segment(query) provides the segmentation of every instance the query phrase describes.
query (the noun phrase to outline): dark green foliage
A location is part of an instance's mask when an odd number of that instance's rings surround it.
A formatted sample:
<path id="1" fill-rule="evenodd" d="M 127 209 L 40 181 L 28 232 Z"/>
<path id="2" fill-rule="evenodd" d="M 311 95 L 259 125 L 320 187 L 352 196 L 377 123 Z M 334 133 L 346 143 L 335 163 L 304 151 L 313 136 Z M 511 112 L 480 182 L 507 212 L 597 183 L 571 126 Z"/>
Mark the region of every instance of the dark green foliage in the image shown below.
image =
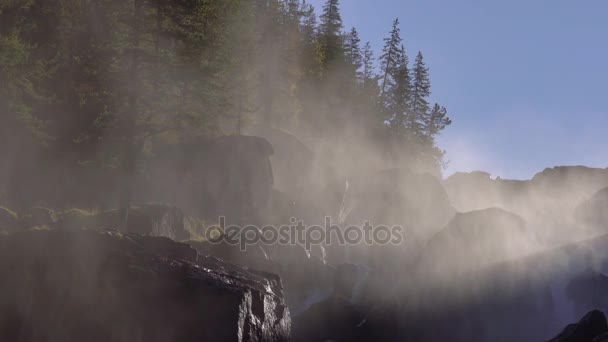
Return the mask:
<path id="1" fill-rule="evenodd" d="M 0 0 L 0 159 L 8 161 L 0 166 L 0 174 L 7 184 L 0 184 L 0 193 L 19 210 L 41 204 L 56 207 L 116 207 L 116 197 L 123 208 L 131 202 L 135 175 L 145 174 L 142 159 L 153 152 L 156 145 L 194 140 L 200 137 L 240 133 L 244 126 L 262 123 L 315 139 L 340 138 L 349 135 L 365 138 L 373 137 L 380 148 L 391 149 L 395 140 L 402 144 L 399 154 L 424 157 L 439 166 L 442 156 L 435 147 L 435 137 L 451 122 L 442 106 L 431 108 L 429 72 L 420 53 L 410 71 L 400 34 L 399 21 L 395 20 L 378 61 L 381 73 L 376 75 L 371 43 L 362 47 L 356 27 L 344 33 L 339 0 L 327 0 L 317 16 L 313 7 L 304 0 L 124 0 L 80 1 Z M 87 189 L 83 184 L 98 184 L 111 196 Z M 109 204 L 99 198 L 110 197 Z"/>

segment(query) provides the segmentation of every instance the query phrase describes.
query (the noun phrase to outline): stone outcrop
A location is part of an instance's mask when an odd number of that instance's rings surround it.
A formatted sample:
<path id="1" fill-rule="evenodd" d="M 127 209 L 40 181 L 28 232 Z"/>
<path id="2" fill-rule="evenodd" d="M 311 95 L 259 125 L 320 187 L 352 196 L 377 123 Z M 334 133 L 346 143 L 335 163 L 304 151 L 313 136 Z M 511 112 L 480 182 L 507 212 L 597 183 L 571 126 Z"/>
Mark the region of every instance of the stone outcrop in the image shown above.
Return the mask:
<path id="1" fill-rule="evenodd" d="M 56 230 L 23 231 L 0 239 L 0 274 L 3 280 L 0 284 L 0 341 L 146 341 L 155 342 L 180 341 L 288 341 L 290 337 L 290 314 L 283 298 L 281 282 L 278 277 L 267 273 L 250 272 L 210 257 L 199 257 L 194 249 L 169 239 L 111 232 Z"/>

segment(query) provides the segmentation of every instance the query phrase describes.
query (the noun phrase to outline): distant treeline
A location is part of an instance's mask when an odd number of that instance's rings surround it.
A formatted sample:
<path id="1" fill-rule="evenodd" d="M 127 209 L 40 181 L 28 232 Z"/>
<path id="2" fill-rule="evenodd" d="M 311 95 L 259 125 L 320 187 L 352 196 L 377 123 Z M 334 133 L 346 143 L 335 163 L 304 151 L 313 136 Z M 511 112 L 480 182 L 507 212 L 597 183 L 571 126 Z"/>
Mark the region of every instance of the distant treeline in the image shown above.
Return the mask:
<path id="1" fill-rule="evenodd" d="M 84 168 L 117 172 L 128 181 L 138 170 L 137 160 L 153 141 L 175 142 L 194 137 L 238 134 L 249 124 L 262 124 L 285 129 L 310 138 L 360 137 L 403 146 L 403 154 L 441 166 L 444 153 L 435 145 L 435 138 L 450 122 L 444 106 L 429 103 L 430 89 L 429 71 L 420 52 L 411 66 L 400 36 L 398 19 L 385 39 L 382 55 L 374 58 L 370 43 L 361 44 L 356 28 L 345 30 L 340 14 L 339 0 L 327 0 L 318 18 L 312 5 L 299 0 L 0 0 L 0 156 L 4 162 L 0 171 L 5 183 L 14 186 L 14 179 L 46 171 L 34 169 L 61 165 L 60 170 Z M 57 172 L 66 177 L 71 172 Z"/>

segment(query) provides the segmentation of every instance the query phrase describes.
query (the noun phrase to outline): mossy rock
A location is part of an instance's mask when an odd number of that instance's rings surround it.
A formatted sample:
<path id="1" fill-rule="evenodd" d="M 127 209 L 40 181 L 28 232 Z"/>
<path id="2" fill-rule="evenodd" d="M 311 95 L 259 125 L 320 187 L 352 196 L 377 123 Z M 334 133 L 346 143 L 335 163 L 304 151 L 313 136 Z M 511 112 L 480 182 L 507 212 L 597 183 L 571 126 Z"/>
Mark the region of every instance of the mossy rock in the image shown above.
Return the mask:
<path id="1" fill-rule="evenodd" d="M 37 227 L 55 227 L 59 220 L 57 213 L 53 210 L 48 208 L 40 207 L 34 207 L 27 210 L 24 214 L 19 217 L 20 226 L 26 229 Z"/>

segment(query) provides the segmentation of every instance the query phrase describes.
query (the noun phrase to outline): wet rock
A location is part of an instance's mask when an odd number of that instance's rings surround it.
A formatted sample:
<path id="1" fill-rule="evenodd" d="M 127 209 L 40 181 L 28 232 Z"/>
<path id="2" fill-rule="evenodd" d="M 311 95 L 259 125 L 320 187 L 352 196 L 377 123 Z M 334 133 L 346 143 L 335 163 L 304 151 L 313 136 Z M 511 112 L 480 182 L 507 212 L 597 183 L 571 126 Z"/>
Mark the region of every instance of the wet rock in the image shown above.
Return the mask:
<path id="1" fill-rule="evenodd" d="M 177 341 L 288 341 L 290 333 L 290 315 L 282 296 L 280 278 L 269 274 L 250 272 L 212 258 L 196 258 L 196 252 L 187 246 L 167 239 L 109 232 L 57 230 L 20 232 L 0 239 L 0 274 L 3 280 L 0 284 L 0 340 L 7 341 Z"/>
<path id="2" fill-rule="evenodd" d="M 597 341 L 600 336 L 608 332 L 608 325 L 604 313 L 600 311 L 594 310 L 585 315 L 578 323 L 570 324 L 557 336 L 549 340 L 548 342 L 590 342 Z"/>

